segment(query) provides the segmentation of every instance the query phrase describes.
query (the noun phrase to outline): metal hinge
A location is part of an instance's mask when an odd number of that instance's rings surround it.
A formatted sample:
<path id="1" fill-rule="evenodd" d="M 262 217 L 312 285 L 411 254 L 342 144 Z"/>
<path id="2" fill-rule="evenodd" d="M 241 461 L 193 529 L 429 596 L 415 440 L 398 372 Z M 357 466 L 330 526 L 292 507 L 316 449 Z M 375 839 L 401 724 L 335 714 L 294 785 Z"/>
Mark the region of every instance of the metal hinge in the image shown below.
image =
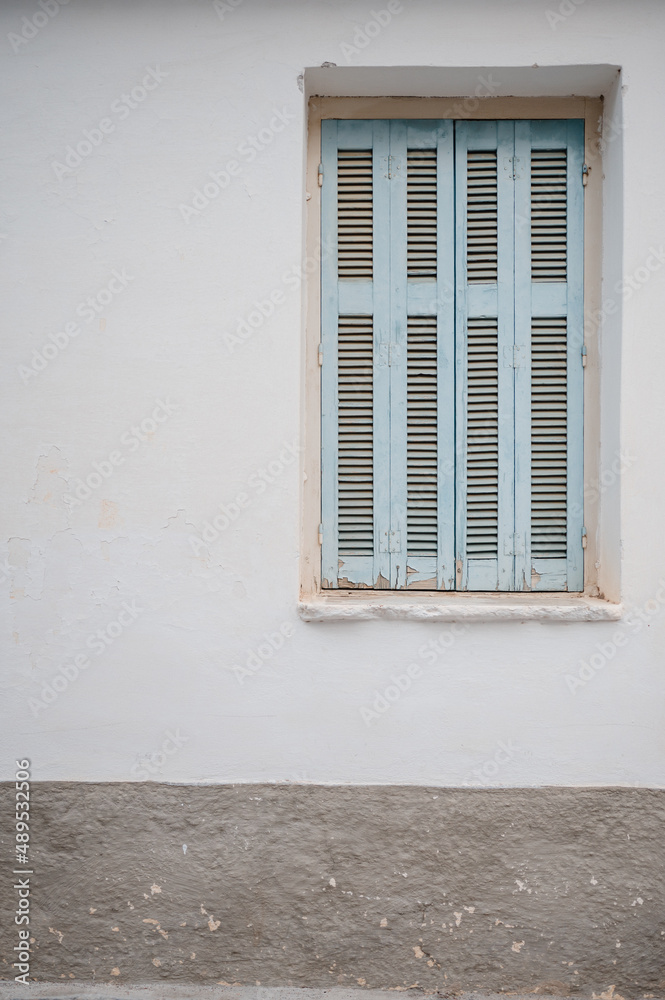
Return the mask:
<path id="1" fill-rule="evenodd" d="M 524 539 L 522 534 L 518 533 L 514 533 L 507 536 L 504 541 L 504 555 L 509 556 L 522 556 L 525 554 L 524 545 Z"/>
<path id="2" fill-rule="evenodd" d="M 323 525 L 321 522 L 318 527 L 318 544 L 322 546 L 323 538 Z"/>
<path id="3" fill-rule="evenodd" d="M 512 345 L 512 347 L 504 347 L 504 367 L 519 368 L 524 368 L 527 364 L 527 354 L 525 345 Z"/>
<path id="4" fill-rule="evenodd" d="M 319 162 L 318 169 L 318 186 L 321 187 L 323 183 L 323 164 Z"/>
<path id="5" fill-rule="evenodd" d="M 585 163 L 582 169 L 582 178 L 583 186 L 587 187 L 589 175 L 591 168 Z"/>
<path id="6" fill-rule="evenodd" d="M 587 349 L 586 345 L 583 345 L 581 349 L 582 361 L 582 366 L 585 367 L 587 366 Z"/>
<path id="7" fill-rule="evenodd" d="M 585 549 L 587 546 L 587 529 L 583 525 L 582 530 L 582 547 Z"/>
<path id="8" fill-rule="evenodd" d="M 318 346 L 318 362 L 319 366 L 323 366 L 323 346 L 321 342 Z"/>
<path id="9" fill-rule="evenodd" d="M 399 363 L 401 351 L 400 350 L 400 345 L 394 343 L 384 343 L 378 345 L 378 358 L 380 366 L 391 366 Z"/>
<path id="10" fill-rule="evenodd" d="M 379 552 L 397 553 L 401 552 L 401 531 L 382 531 L 379 540 Z"/>

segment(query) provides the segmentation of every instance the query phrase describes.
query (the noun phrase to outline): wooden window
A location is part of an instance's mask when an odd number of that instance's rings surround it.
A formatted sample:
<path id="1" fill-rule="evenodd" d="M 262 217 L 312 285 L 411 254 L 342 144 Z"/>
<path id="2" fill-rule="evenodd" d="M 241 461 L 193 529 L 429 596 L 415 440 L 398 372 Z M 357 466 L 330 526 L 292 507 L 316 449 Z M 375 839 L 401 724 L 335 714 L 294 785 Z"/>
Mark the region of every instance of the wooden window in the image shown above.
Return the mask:
<path id="1" fill-rule="evenodd" d="M 581 591 L 583 587 L 583 365 L 583 184 L 584 124 L 582 120 L 502 121 L 396 120 L 323 120 L 322 125 L 322 240 L 333 249 L 322 263 L 322 587 L 488 591 Z"/>

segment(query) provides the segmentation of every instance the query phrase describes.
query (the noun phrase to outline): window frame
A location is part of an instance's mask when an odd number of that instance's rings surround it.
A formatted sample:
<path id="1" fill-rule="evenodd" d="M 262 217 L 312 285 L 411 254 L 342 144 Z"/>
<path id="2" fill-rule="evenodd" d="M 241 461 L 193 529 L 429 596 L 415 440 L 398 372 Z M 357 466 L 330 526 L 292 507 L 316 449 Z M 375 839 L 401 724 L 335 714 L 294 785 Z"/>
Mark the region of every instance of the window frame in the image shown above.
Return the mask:
<path id="1" fill-rule="evenodd" d="M 318 177 L 321 158 L 321 121 L 327 118 L 350 119 L 460 119 L 460 99 L 434 98 L 365 98 L 313 97 L 309 102 L 306 177 L 306 226 L 304 320 L 303 439 L 305 443 L 302 512 L 300 595 L 302 617 L 317 617 L 311 610 L 311 600 L 322 600 L 329 609 L 345 604 L 371 612 L 373 603 L 378 608 L 439 608 L 446 618 L 454 606 L 469 608 L 474 600 L 488 609 L 487 600 L 495 600 L 505 609 L 507 599 L 519 608 L 567 606 L 574 619 L 603 616 L 602 609 L 588 610 L 601 593 L 598 576 L 600 505 L 585 505 L 586 548 L 583 591 L 546 594 L 506 592 L 488 594 L 457 591 L 433 592 L 373 590 L 323 590 L 321 584 L 320 512 L 321 508 L 321 405 L 319 347 L 321 340 L 320 316 L 321 194 Z M 603 101 L 592 98 L 480 98 L 469 120 L 585 119 L 585 160 L 594 181 L 586 187 L 584 210 L 584 277 L 585 317 L 600 307 L 602 226 L 602 174 L 599 145 L 595 140 L 602 119 Z M 598 482 L 600 421 L 599 330 L 593 327 L 586 331 L 587 364 L 584 382 L 584 483 Z M 580 608 L 570 610 L 571 598 L 579 598 Z"/>

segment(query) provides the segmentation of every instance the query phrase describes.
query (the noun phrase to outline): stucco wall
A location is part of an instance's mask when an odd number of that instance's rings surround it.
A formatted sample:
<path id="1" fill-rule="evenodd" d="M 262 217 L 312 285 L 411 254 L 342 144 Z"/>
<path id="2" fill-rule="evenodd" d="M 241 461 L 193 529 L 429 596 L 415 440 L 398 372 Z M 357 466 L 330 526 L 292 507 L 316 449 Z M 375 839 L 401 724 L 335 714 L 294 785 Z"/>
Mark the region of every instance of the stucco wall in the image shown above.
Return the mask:
<path id="1" fill-rule="evenodd" d="M 463 989 L 604 997 L 611 1000 L 663 995 L 662 935 L 665 887 L 659 838 L 664 819 L 662 791 L 633 789 L 467 789 L 248 785 L 213 787 L 48 782 L 34 788 L 34 841 L 30 934 L 33 939 L 30 974 L 39 981 L 70 979 L 118 984 L 141 981 L 389 988 L 398 991 L 424 989 L 448 997 Z M 18 934 L 10 932 L 18 895 L 0 884 L 0 977 L 11 977 Z M 1 838 L 13 795 L 4 785 L 0 786 Z"/>
<path id="2" fill-rule="evenodd" d="M 2 627 L 8 724 L 3 727 L 2 776 L 12 777 L 14 757 L 31 757 L 35 778 L 74 781 L 279 781 L 455 785 L 662 785 L 663 779 L 662 699 L 663 679 L 665 539 L 659 528 L 665 482 L 662 305 L 665 293 L 662 105 L 665 8 L 657 1 L 558 3 L 406 0 L 363 48 L 355 33 L 386 7 L 380 3 L 243 2 L 72 3 L 53 9 L 7 0 L 0 11 L 3 136 L 0 241 L 4 278 L 3 405 L 6 428 L 2 490 Z M 301 73 L 325 62 L 383 67 L 616 65 L 622 80 L 607 98 L 616 118 L 606 136 L 605 265 L 635 283 L 628 294 L 604 289 L 616 306 L 605 319 L 603 432 L 619 440 L 600 490 L 610 526 L 598 550 L 620 584 L 623 604 L 642 613 L 622 623 L 469 623 L 458 629 L 406 621 L 312 625 L 297 618 L 302 419 L 302 283 L 306 101 Z M 421 668 L 395 702 L 380 700 L 411 663 Z M 228 528 L 196 543 L 222 504 L 227 507 Z"/>

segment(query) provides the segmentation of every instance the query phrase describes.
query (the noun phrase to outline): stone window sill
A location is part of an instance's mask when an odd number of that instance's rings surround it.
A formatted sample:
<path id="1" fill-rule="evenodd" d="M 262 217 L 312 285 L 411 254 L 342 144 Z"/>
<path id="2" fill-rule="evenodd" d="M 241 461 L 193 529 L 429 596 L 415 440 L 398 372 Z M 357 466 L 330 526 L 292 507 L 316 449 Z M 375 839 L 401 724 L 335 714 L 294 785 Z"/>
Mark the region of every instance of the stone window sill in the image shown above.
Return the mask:
<path id="1" fill-rule="evenodd" d="M 452 622 L 469 621 L 486 622 L 509 621 L 549 621 L 570 622 L 619 620 L 623 613 L 622 605 L 579 594 L 559 594 L 433 593 L 417 592 L 401 593 L 381 591 L 360 590 L 356 591 L 339 591 L 303 597 L 298 606 L 300 617 L 307 622 L 329 622 L 379 620 Z"/>

